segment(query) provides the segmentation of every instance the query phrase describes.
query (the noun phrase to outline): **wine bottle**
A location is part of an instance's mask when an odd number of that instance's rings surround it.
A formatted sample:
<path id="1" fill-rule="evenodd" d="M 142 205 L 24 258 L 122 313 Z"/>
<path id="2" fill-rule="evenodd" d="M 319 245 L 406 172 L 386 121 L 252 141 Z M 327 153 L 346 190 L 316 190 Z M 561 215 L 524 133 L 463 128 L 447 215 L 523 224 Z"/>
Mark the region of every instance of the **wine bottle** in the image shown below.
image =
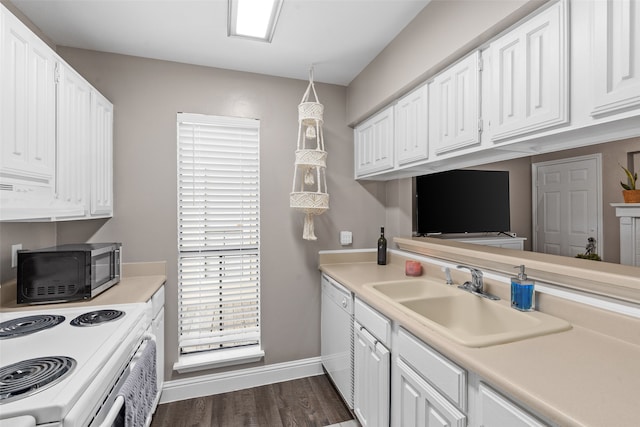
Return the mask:
<path id="1" fill-rule="evenodd" d="M 378 265 L 386 265 L 387 261 L 387 241 L 384 235 L 384 227 L 381 227 L 381 234 L 378 240 L 377 251 L 377 261 Z"/>

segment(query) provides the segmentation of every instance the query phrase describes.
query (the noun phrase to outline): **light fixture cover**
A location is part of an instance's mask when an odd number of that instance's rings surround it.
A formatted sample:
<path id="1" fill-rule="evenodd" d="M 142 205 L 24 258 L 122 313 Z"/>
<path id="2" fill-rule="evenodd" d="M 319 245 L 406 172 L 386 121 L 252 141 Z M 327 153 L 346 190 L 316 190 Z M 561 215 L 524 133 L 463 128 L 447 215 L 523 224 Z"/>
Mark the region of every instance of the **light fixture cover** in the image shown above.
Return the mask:
<path id="1" fill-rule="evenodd" d="M 275 31 L 275 27 L 282 7 L 283 0 L 228 0 L 228 36 L 244 38 L 260 41 L 271 42 Z"/>

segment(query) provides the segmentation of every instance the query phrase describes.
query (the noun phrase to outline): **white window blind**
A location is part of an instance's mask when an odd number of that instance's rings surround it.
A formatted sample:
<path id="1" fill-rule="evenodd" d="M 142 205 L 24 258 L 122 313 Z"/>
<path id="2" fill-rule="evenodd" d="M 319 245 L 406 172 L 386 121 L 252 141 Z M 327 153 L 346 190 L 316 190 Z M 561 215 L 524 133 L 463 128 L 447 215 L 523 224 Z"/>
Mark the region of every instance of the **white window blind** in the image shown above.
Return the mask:
<path id="1" fill-rule="evenodd" d="M 179 263 L 179 343 L 181 355 L 251 346 L 260 346 L 260 339 L 259 170 L 259 120 L 179 113 L 177 118 L 178 130 L 178 241 Z"/>

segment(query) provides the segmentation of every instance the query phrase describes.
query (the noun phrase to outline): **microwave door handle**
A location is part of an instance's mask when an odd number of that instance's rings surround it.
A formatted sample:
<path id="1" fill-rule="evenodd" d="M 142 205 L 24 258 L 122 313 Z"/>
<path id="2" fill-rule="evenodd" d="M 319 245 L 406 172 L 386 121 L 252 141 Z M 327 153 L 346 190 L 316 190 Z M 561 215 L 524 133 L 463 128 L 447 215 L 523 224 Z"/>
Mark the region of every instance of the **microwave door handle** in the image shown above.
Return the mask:
<path id="1" fill-rule="evenodd" d="M 120 279 L 121 277 L 121 249 L 119 248 L 114 251 L 115 253 L 115 261 L 112 265 L 113 271 L 112 277 Z"/>

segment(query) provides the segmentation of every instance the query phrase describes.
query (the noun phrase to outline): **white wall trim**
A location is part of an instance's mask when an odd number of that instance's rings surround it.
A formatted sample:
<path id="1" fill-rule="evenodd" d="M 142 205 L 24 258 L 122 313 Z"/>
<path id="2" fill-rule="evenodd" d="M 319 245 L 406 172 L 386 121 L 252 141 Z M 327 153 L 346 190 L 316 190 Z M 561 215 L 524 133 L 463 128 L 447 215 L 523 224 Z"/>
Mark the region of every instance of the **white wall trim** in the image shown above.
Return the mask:
<path id="1" fill-rule="evenodd" d="M 306 377 L 320 375 L 323 371 L 320 357 L 304 359 L 244 369 L 169 381 L 164 382 L 160 403 L 165 403 L 234 391 Z"/>

